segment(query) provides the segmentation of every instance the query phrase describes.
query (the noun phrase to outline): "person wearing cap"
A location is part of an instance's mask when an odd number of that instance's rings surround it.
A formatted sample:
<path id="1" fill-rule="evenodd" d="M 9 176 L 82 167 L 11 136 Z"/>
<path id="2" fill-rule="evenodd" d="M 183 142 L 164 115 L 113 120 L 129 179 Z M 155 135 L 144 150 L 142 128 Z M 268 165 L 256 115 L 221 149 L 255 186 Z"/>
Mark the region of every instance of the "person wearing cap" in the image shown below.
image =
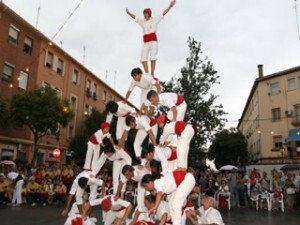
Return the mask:
<path id="1" fill-rule="evenodd" d="M 128 132 L 132 129 L 136 129 L 137 131 L 134 142 L 134 149 L 136 157 L 139 158 L 141 157 L 142 147 L 142 145 L 148 134 L 150 139 L 150 140 L 153 145 L 156 146 L 156 138 L 158 129 L 156 120 L 154 118 L 150 118 L 147 116 L 144 115 L 140 116 L 132 117 L 134 116 L 128 116 L 125 121 L 126 125 L 126 127 L 121 139 L 119 142 L 119 148 L 120 148 L 124 147 L 126 138 L 127 138 Z"/>
<path id="2" fill-rule="evenodd" d="M 148 112 L 148 107 L 145 106 L 145 102 L 147 101 L 147 93 L 151 90 L 155 90 L 160 93 L 161 89 L 161 88 L 159 80 L 148 74 L 143 74 L 142 70 L 139 68 L 134 68 L 131 72 L 131 76 L 133 79 L 131 82 L 125 97 L 125 101 L 127 101 L 135 87 L 139 87 L 141 90 L 140 104 L 141 108 L 141 112 L 144 112 L 146 115 Z"/>
<path id="3" fill-rule="evenodd" d="M 144 34 L 144 44 L 142 49 L 141 58 L 141 62 L 143 66 L 145 73 L 149 73 L 148 60 L 150 54 L 151 68 L 151 75 L 154 76 L 156 64 L 158 49 L 158 41 L 156 33 L 158 24 L 176 3 L 176 0 L 172 0 L 168 8 L 160 15 L 156 17 L 152 17 L 152 12 L 150 8 L 148 8 L 144 9 L 143 13 L 144 15 L 144 19 L 138 17 L 133 14 L 127 9 L 126 10 L 127 14 L 132 18 L 142 27 Z"/>
<path id="4" fill-rule="evenodd" d="M 159 127 L 163 129 L 163 133 L 160 138 L 160 145 L 162 146 L 166 146 L 169 144 L 167 140 L 170 135 L 177 135 L 178 137 L 177 154 L 177 158 L 178 168 L 186 170 L 188 165 L 188 160 L 189 146 L 195 132 L 192 126 L 193 125 L 191 125 L 184 121 L 179 121 L 167 123 L 167 119 L 165 115 L 162 115 L 158 117 L 157 122 Z"/>
<path id="5" fill-rule="evenodd" d="M 182 209 L 185 204 L 186 200 L 193 188 L 196 182 L 194 176 L 190 173 L 186 173 L 188 172 L 180 170 L 176 170 L 171 173 L 168 173 L 158 179 L 152 175 L 145 175 L 142 179 L 142 184 L 144 188 L 148 191 L 152 192 L 156 191 L 156 197 L 155 204 L 150 210 L 149 208 L 149 213 L 153 213 L 155 214 L 164 195 L 168 195 L 167 196 L 169 200 L 170 214 L 174 225 L 181 225 L 182 223 L 181 219 L 182 215 Z"/>
<path id="6" fill-rule="evenodd" d="M 112 174 L 113 180 L 113 193 L 115 194 L 117 191 L 118 186 L 121 172 L 123 166 L 127 164 L 131 165 L 132 161 L 132 159 L 128 151 L 123 149 L 124 148 L 116 148 L 116 150 L 112 147 L 108 146 L 104 148 L 104 150 L 96 164 L 95 168 L 93 170 L 93 174 L 98 174 L 101 169 L 107 160 L 109 160 L 113 162 Z M 125 190 L 125 186 L 123 190 L 124 192 Z"/>
<path id="7" fill-rule="evenodd" d="M 126 165 L 122 168 L 122 173 L 120 181 L 118 187 L 117 192 L 115 195 L 115 199 L 118 199 L 121 195 L 121 191 L 123 187 L 127 182 L 127 181 L 132 180 L 138 183 L 137 196 L 137 207 L 133 215 L 133 218 L 131 222 L 132 223 L 136 222 L 138 220 L 144 220 L 148 219 L 147 210 L 144 204 L 145 189 L 141 186 L 141 181 L 144 175 L 149 174 L 151 172 L 144 167 L 140 165 L 136 166 Z"/>
<path id="8" fill-rule="evenodd" d="M 214 198 L 209 196 L 204 195 L 203 197 L 202 195 L 201 202 L 202 206 L 197 210 L 193 210 L 187 211 L 187 218 L 191 221 L 193 225 L 202 225 L 206 224 L 211 225 L 224 225 L 224 223 L 222 217 L 220 213 L 217 209 L 214 208 L 216 203 Z"/>
<path id="9" fill-rule="evenodd" d="M 93 134 L 89 139 L 88 144 L 88 148 L 87 150 L 85 162 L 84 169 L 88 170 L 92 170 L 96 163 L 99 158 L 100 154 L 100 146 L 104 147 L 103 140 L 104 138 L 108 138 L 113 146 L 115 145 L 114 142 L 114 141 L 109 132 L 110 128 L 110 123 L 106 122 L 104 122 L 100 125 L 100 129 Z"/>
<path id="10" fill-rule="evenodd" d="M 90 208 L 94 206 L 101 205 L 102 210 L 106 212 L 107 212 L 105 219 L 104 225 L 112 225 L 110 224 L 119 225 L 124 224 L 129 216 L 130 213 L 133 207 L 131 203 L 127 201 L 121 199 L 115 200 L 113 195 L 110 195 L 103 198 L 96 199 L 92 200 L 90 200 L 86 207 L 85 211 L 83 213 L 83 217 L 84 221 L 85 219 L 88 214 L 87 214 L 90 210 Z"/>
<path id="11" fill-rule="evenodd" d="M 186 111 L 187 107 L 187 104 L 183 97 L 175 93 L 170 92 L 162 93 L 157 93 L 156 91 L 152 90 L 148 92 L 147 96 L 148 104 L 150 103 L 155 106 L 159 105 L 165 107 L 169 108 L 169 112 L 167 113 L 168 117 L 172 122 L 175 121 L 184 121 Z"/>
<path id="12" fill-rule="evenodd" d="M 112 120 L 114 116 L 118 118 L 117 120 L 116 131 L 116 138 L 118 141 L 120 140 L 122 136 L 126 126 L 125 124 L 125 120 L 127 116 L 131 115 L 133 116 L 137 114 L 136 109 L 130 106 L 125 102 L 121 101 L 115 102 L 116 101 L 111 101 L 106 104 L 106 122 L 111 123 Z"/>
<path id="13" fill-rule="evenodd" d="M 76 199 L 76 202 L 79 212 L 82 213 L 83 197 L 84 192 L 87 187 L 89 186 L 90 190 L 90 194 L 89 199 L 91 200 L 96 199 L 97 195 L 98 195 L 97 190 L 100 185 L 101 189 L 104 196 L 105 190 L 105 183 L 100 179 L 95 177 L 95 176 L 92 171 L 83 171 L 79 174 L 78 174 L 72 185 L 67 201 L 65 208 L 62 213 L 62 216 L 66 216 L 71 205 L 74 195 Z"/>

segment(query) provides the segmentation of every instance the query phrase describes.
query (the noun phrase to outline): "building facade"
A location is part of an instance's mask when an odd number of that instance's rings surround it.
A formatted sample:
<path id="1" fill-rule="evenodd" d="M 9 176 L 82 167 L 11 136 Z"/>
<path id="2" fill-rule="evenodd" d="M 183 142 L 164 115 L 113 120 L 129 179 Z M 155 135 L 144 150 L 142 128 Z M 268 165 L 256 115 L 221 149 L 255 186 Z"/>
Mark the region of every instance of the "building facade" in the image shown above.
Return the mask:
<path id="1" fill-rule="evenodd" d="M 289 69 L 265 76 L 263 73 L 263 65 L 258 65 L 258 77 L 255 81 L 247 101 L 237 128 L 244 134 L 248 141 L 248 151 L 251 163 L 286 163 L 299 161 L 300 157 L 300 66 Z"/>
<path id="2" fill-rule="evenodd" d="M 0 2 L 0 70 L 2 71 L 0 82 L 0 96 L 5 99 L 10 99 L 13 95 L 23 93 L 37 88 L 43 86 L 49 86 L 56 90 L 59 97 L 70 100 L 70 107 L 74 112 L 75 116 L 66 128 L 61 128 L 59 140 L 51 135 L 44 137 L 39 144 L 40 152 L 38 158 L 38 163 L 42 163 L 51 155 L 54 148 L 59 147 L 62 151 L 62 159 L 63 161 L 71 139 L 82 131 L 85 117 L 91 113 L 92 108 L 96 108 L 103 111 L 106 103 L 111 100 L 118 101 L 123 99 L 123 97 L 58 46 L 4 4 Z M 0 128 L 0 159 L 23 160 L 31 161 L 32 156 L 33 137 L 29 129 L 15 127 L 10 124 L 5 127 Z"/>

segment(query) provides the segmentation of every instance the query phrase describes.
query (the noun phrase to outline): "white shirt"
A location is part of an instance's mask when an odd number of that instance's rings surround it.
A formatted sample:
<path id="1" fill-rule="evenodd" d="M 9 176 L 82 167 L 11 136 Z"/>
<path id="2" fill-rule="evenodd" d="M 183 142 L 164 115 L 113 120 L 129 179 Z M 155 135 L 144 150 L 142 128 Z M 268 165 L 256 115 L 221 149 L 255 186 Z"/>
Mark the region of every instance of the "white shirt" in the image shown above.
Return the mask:
<path id="1" fill-rule="evenodd" d="M 221 214 L 220 215 L 219 211 L 211 207 L 206 210 L 205 210 L 203 215 L 201 215 L 198 221 L 201 224 L 213 224 L 224 225 Z"/>
<path id="2" fill-rule="evenodd" d="M 140 183 L 144 175 L 149 174 L 151 173 L 144 167 L 143 168 L 139 168 L 139 166 L 133 166 L 134 170 L 134 177 L 130 178 L 133 180 L 139 183 Z M 122 174 L 120 179 L 122 183 L 126 183 L 128 181 L 124 175 Z"/>
<path id="3" fill-rule="evenodd" d="M 97 161 L 95 168 L 94 168 L 92 173 L 95 175 L 99 172 L 105 163 L 107 159 L 111 161 L 119 160 L 122 159 L 124 160 L 126 164 L 131 165 L 132 163 L 132 159 L 129 154 L 128 154 L 123 150 L 125 149 L 118 149 L 120 150 L 116 150 L 116 152 L 110 157 L 109 157 L 103 152 L 100 156 L 100 157 Z"/>
<path id="4" fill-rule="evenodd" d="M 163 130 L 163 133 L 160 138 L 160 143 L 162 144 L 168 139 L 169 135 L 177 134 L 175 132 L 175 126 L 176 122 L 169 122 L 171 123 L 166 123 Z"/>
<path id="5" fill-rule="evenodd" d="M 150 121 L 151 121 L 149 117 L 144 115 L 137 117 L 135 117 L 136 121 L 136 128 L 134 129 L 141 130 L 145 130 L 147 132 L 151 130 Z M 126 126 L 125 130 L 128 131 L 132 128 L 128 127 L 130 126 Z"/>
<path id="6" fill-rule="evenodd" d="M 155 148 L 154 155 L 154 159 L 161 162 L 162 170 L 162 174 L 166 174 L 168 170 L 168 162 L 167 158 L 168 159 L 165 153 L 164 149 L 156 146 Z"/>
<path id="7" fill-rule="evenodd" d="M 130 202 L 123 200 L 120 198 L 116 201 L 114 200 L 114 196 L 112 195 L 108 195 L 110 196 L 107 196 L 101 199 L 98 199 L 90 200 L 90 205 L 93 206 L 101 205 L 102 201 L 108 198 L 111 198 L 112 203 L 111 210 L 113 210 L 113 211 L 121 209 L 122 207 L 127 208 L 130 204 Z"/>
<path id="8" fill-rule="evenodd" d="M 157 192 L 162 192 L 168 195 L 169 194 L 173 193 L 177 188 L 173 174 L 174 173 L 168 173 L 163 176 L 163 177 L 159 179 L 154 181 L 154 188 L 155 188 Z"/>
<path id="9" fill-rule="evenodd" d="M 73 183 L 69 193 L 73 195 L 75 195 L 78 189 L 83 190 L 83 189 L 79 187 L 78 182 L 78 181 L 81 177 L 85 177 L 88 178 L 88 185 L 92 185 L 94 184 L 98 186 L 100 186 L 104 183 L 103 182 L 101 179 L 96 179 L 98 178 L 93 177 L 93 172 L 91 171 L 84 171 L 80 173 L 79 173 Z"/>
<path id="10" fill-rule="evenodd" d="M 163 15 L 160 15 L 156 17 L 150 17 L 150 19 L 148 20 L 137 17 L 135 19 L 136 23 L 137 23 L 142 27 L 144 34 L 156 33 L 157 31 L 157 26 L 159 23 L 164 17 Z"/>
<path id="11" fill-rule="evenodd" d="M 106 122 L 111 123 L 112 119 L 114 115 L 118 117 L 122 117 L 127 115 L 128 113 L 132 114 L 136 113 L 136 110 L 132 107 L 125 103 L 121 101 L 117 102 L 118 106 L 118 110 L 115 114 L 109 113 L 108 114 L 106 118 Z"/>
<path id="12" fill-rule="evenodd" d="M 151 90 L 152 88 L 157 82 L 151 75 L 147 74 L 142 74 L 141 76 L 141 80 L 139 81 L 135 81 L 134 79 L 132 80 L 128 90 L 132 92 L 136 86 L 142 88 L 140 89 Z"/>
<path id="13" fill-rule="evenodd" d="M 163 215 L 166 213 L 167 213 L 167 221 L 170 220 L 170 213 L 169 204 L 165 201 L 161 201 L 156 211 L 155 217 L 155 221 L 156 220 L 160 221 L 161 220 Z"/>
<path id="14" fill-rule="evenodd" d="M 98 143 L 100 144 L 104 141 L 102 140 L 107 137 L 108 139 L 109 137 L 110 139 L 111 135 L 110 133 L 103 134 L 103 131 L 100 129 L 94 133 L 94 135 Z"/>
<path id="15" fill-rule="evenodd" d="M 176 108 L 176 104 L 178 99 L 178 95 L 175 93 L 169 92 L 165 92 L 167 93 L 160 93 L 159 96 L 159 104 L 162 106 L 168 107 L 170 109 L 175 106 Z"/>

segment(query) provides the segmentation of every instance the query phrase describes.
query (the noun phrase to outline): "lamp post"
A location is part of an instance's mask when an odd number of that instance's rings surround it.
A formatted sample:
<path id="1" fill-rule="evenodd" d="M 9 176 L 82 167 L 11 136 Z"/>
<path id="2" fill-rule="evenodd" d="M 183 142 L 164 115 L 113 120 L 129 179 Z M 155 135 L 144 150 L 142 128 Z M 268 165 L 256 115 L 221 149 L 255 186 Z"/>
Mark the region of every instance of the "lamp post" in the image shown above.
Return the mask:
<path id="1" fill-rule="evenodd" d="M 284 163 L 284 155 L 285 149 L 282 145 L 282 148 L 280 150 L 282 157 L 282 163 Z"/>

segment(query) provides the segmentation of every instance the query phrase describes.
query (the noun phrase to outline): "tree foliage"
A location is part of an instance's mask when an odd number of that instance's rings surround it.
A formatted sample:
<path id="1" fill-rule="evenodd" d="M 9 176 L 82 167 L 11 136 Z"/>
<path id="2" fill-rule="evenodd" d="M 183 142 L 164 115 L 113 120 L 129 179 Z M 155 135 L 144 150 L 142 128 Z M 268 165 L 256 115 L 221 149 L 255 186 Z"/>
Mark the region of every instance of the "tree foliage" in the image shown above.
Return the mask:
<path id="1" fill-rule="evenodd" d="M 10 115 L 11 121 L 15 124 L 20 127 L 24 126 L 29 128 L 33 134 L 34 138 L 34 153 L 33 158 L 31 164 L 34 165 L 35 163 L 38 151 L 38 141 L 44 136 L 50 133 L 55 134 L 59 136 L 59 130 L 60 126 L 65 128 L 73 116 L 73 112 L 69 109 L 69 102 L 65 100 L 61 100 L 57 95 L 56 91 L 48 87 L 36 89 L 36 90 L 13 96 L 11 100 L 10 109 Z"/>
<path id="2" fill-rule="evenodd" d="M 230 164 L 230 165 L 243 166 L 248 160 L 247 144 L 247 140 L 241 132 L 234 129 L 229 130 L 223 130 L 217 133 L 214 138 L 208 152 L 208 156 L 210 160 L 214 160 L 214 162 L 217 168 Z"/>
<path id="3" fill-rule="evenodd" d="M 196 131 L 190 147 L 189 161 L 189 165 L 193 167 L 197 166 L 205 156 L 204 152 L 206 143 L 211 140 L 213 136 L 212 134 L 214 130 L 222 129 L 224 120 L 222 117 L 226 114 L 223 110 L 223 106 L 221 104 L 217 105 L 215 101 L 218 97 L 210 92 L 213 85 L 218 84 L 218 77 L 217 72 L 214 68 L 213 65 L 203 53 L 201 50 L 201 43 L 196 41 L 194 38 L 189 37 L 188 43 L 190 54 L 186 60 L 186 65 L 181 70 L 181 75 L 178 77 L 174 77 L 169 81 L 163 83 L 164 92 L 174 92 L 179 94 L 184 97 L 188 105 L 185 120 L 192 124 Z"/>
<path id="4" fill-rule="evenodd" d="M 2 126 L 6 123 L 9 116 L 9 114 L 8 105 L 6 101 L 0 97 L 0 126 Z"/>

